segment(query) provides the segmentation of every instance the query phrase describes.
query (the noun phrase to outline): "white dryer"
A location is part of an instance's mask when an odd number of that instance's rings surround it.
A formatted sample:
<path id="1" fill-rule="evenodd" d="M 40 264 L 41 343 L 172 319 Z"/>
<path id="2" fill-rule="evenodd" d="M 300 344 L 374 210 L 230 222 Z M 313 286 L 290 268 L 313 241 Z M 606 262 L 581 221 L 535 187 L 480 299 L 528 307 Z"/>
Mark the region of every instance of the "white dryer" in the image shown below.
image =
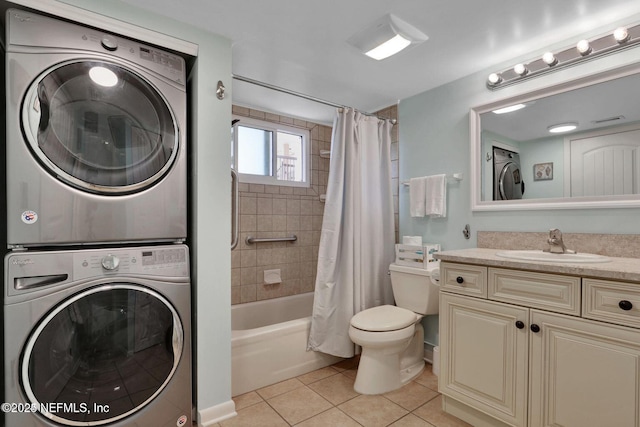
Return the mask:
<path id="1" fill-rule="evenodd" d="M 122 427 L 143 426 L 173 427 L 192 426 L 191 378 L 191 302 L 188 249 L 185 245 L 158 246 L 62 251 L 28 251 L 8 254 L 5 258 L 4 319 L 4 399 L 5 425 L 9 427 L 98 426 Z"/>
<path id="2" fill-rule="evenodd" d="M 9 248 L 22 247 L 104 243 L 182 241 L 187 235 L 186 66 L 183 58 L 170 52 L 102 31 L 11 8 L 6 16 L 6 82 L 7 234 Z"/>

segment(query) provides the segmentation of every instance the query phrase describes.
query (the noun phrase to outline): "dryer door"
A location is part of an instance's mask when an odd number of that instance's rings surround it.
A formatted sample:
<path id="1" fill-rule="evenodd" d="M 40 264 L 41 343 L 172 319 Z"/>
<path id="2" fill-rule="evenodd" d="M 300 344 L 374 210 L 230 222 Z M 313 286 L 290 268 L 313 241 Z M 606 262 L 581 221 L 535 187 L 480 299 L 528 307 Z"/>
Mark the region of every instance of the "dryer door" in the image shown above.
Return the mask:
<path id="1" fill-rule="evenodd" d="M 20 374 L 25 393 L 43 416 L 63 425 L 101 425 L 123 418 L 135 412 L 153 400 L 164 388 L 171 379 L 179 363 L 183 349 L 183 327 L 177 312 L 167 300 L 155 291 L 139 285 L 124 283 L 114 283 L 88 289 L 66 300 L 52 310 L 34 329 L 23 351 Z"/>
<path id="2" fill-rule="evenodd" d="M 40 75 L 28 89 L 22 107 L 22 126 L 32 152 L 52 175 L 82 190 L 102 194 L 124 194 L 139 191 L 156 183 L 170 168 L 178 152 L 178 128 L 173 114 L 165 99 L 153 84 L 138 73 L 114 63 L 98 60 L 83 60 L 60 63 Z"/>
<path id="3" fill-rule="evenodd" d="M 503 200 L 522 199 L 524 191 L 524 183 L 522 180 L 520 168 L 518 164 L 514 162 L 507 162 L 499 174 L 499 191 L 500 199 Z"/>

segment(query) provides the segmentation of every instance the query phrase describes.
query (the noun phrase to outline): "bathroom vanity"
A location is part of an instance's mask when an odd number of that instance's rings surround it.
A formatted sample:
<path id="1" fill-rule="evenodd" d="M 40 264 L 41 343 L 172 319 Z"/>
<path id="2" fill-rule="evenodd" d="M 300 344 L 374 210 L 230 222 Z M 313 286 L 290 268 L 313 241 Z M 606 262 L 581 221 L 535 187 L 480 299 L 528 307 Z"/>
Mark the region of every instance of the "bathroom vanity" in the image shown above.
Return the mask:
<path id="1" fill-rule="evenodd" d="M 614 258 L 605 263 L 563 263 L 506 259 L 496 255 L 496 249 L 466 249 L 442 252 L 437 255 L 441 262 L 440 333 L 440 363 L 439 390 L 443 396 L 443 410 L 476 426 L 560 426 L 569 427 L 640 426 L 640 259 Z"/>

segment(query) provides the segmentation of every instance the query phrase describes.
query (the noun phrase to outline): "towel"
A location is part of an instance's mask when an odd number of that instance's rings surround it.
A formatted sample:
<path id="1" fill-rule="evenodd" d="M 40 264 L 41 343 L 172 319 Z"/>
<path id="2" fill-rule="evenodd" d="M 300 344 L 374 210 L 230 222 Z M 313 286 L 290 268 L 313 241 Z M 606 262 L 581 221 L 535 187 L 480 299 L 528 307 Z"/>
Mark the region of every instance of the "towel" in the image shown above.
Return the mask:
<path id="1" fill-rule="evenodd" d="M 428 215 L 432 218 L 442 218 L 446 217 L 446 177 L 445 173 L 440 175 L 435 175 L 426 177 L 425 188 L 425 215 Z"/>
<path id="2" fill-rule="evenodd" d="M 409 194 L 410 200 L 410 213 L 412 217 L 425 217 L 426 189 L 426 177 L 420 177 L 416 178 L 410 178 L 410 190 Z"/>

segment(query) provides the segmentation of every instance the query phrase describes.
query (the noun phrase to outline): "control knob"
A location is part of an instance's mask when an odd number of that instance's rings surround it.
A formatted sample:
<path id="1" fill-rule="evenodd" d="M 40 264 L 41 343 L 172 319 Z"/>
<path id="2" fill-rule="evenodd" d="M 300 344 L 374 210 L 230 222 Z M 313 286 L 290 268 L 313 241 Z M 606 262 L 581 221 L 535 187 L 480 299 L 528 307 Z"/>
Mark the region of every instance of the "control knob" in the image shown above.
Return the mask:
<path id="1" fill-rule="evenodd" d="M 104 257 L 103 257 L 101 262 L 102 266 L 105 270 L 112 271 L 118 269 L 120 263 L 120 259 L 116 256 L 111 254 L 109 254 Z"/>
<path id="2" fill-rule="evenodd" d="M 101 40 L 101 43 L 102 47 L 109 51 L 113 51 L 117 50 L 118 46 L 118 43 L 116 39 L 112 37 L 108 36 L 104 36 Z"/>

